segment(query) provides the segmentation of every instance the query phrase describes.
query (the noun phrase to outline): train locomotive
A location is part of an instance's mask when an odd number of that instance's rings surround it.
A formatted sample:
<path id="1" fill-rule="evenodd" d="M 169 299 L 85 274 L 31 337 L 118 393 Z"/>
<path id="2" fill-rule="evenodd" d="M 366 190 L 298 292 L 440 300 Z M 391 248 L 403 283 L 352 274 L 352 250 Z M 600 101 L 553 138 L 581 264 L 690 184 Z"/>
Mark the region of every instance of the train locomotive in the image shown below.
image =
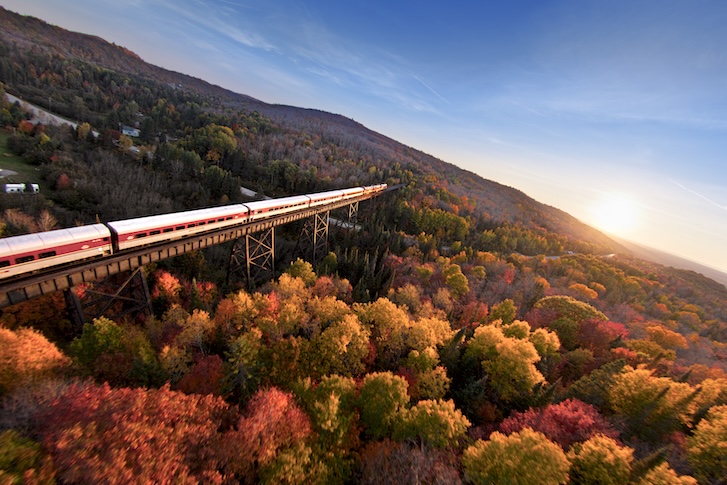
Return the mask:
<path id="1" fill-rule="evenodd" d="M 197 235 L 208 232 L 237 226 L 256 221 L 383 191 L 388 187 L 385 183 L 282 198 L 150 216 L 4 238 L 0 238 L 0 280 L 47 269 L 52 267 L 115 254 L 154 244 Z"/>

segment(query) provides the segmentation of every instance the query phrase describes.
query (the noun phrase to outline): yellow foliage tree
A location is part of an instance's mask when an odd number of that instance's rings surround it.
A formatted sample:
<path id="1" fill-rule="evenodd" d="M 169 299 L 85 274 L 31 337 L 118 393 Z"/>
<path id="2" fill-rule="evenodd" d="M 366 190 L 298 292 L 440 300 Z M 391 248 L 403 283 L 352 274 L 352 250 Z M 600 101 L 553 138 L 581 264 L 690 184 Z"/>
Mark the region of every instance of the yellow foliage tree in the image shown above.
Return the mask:
<path id="1" fill-rule="evenodd" d="M 614 439 L 599 434 L 582 443 L 574 444 L 568 454 L 571 465 L 570 479 L 572 484 L 587 485 L 626 485 L 629 481 L 633 459 L 633 449 L 620 446 Z"/>
<path id="2" fill-rule="evenodd" d="M 554 485 L 567 483 L 568 479 L 569 462 L 561 447 L 550 441 L 542 433 L 534 431 L 530 428 L 525 428 L 521 431 L 507 436 L 498 432 L 491 433 L 489 441 L 479 440 L 465 450 L 462 459 L 465 475 L 465 479 L 475 484 L 507 483 L 513 485 Z"/>

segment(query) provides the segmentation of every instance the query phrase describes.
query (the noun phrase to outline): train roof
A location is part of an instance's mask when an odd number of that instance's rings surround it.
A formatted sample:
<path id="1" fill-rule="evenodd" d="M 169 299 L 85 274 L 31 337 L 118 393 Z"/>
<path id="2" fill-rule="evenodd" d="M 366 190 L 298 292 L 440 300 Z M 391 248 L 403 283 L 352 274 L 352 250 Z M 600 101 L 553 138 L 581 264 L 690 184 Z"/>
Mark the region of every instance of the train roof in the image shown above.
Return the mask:
<path id="1" fill-rule="evenodd" d="M 209 208 L 180 212 L 163 214 L 119 221 L 114 221 L 106 224 L 118 233 L 125 233 L 129 231 L 145 230 L 154 229 L 163 226 L 172 226 L 200 220 L 224 217 L 236 214 L 244 213 L 248 213 L 247 207 L 241 204 L 232 205 Z"/>
<path id="2" fill-rule="evenodd" d="M 65 244 L 94 239 L 109 237 L 110 233 L 107 227 L 102 224 L 93 224 L 91 225 L 81 226 L 50 231 L 9 237 L 0 239 L 0 257 L 11 255 L 26 251 L 32 251 L 54 247 Z"/>
<path id="3" fill-rule="evenodd" d="M 293 196 L 259 201 L 247 202 L 243 204 L 251 210 L 255 210 L 269 208 L 276 208 L 284 205 L 301 203 L 310 201 L 310 197 L 303 195 Z"/>

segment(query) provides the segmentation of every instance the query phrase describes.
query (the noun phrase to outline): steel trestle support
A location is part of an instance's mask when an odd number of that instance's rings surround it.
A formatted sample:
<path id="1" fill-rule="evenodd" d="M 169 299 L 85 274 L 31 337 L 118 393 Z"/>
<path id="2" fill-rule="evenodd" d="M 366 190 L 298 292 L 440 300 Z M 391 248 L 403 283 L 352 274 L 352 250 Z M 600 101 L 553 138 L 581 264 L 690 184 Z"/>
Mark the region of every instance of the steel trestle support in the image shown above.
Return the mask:
<path id="1" fill-rule="evenodd" d="M 236 240 L 232 249 L 228 274 L 228 282 L 234 276 L 243 273 L 248 289 L 253 290 L 258 282 L 265 281 L 273 278 L 275 269 L 274 263 L 275 257 L 275 227 L 273 226 L 258 233 L 250 234 Z"/>
<path id="2" fill-rule="evenodd" d="M 112 319 L 117 319 L 127 315 L 137 315 L 141 313 L 151 313 L 151 303 L 148 285 L 141 266 L 128 273 L 110 275 L 101 281 L 64 290 L 67 308 L 72 321 L 80 330 L 86 322 L 102 316 Z"/>
<path id="3" fill-rule="evenodd" d="M 315 268 L 317 264 L 323 260 L 328 253 L 328 236 L 329 230 L 330 210 L 325 212 L 317 213 L 310 218 L 306 219 L 299 238 L 298 245 L 300 251 L 307 259 L 310 258 L 310 262 Z"/>

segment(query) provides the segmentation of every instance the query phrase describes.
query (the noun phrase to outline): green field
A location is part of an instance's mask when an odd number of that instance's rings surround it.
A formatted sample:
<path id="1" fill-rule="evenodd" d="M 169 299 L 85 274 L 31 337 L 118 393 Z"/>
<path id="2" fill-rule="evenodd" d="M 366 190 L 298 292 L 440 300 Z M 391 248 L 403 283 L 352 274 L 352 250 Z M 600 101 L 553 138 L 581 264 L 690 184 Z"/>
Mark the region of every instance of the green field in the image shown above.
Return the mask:
<path id="1" fill-rule="evenodd" d="M 18 173 L 16 175 L 12 175 L 0 178 L 0 184 L 11 183 L 22 183 L 26 182 L 39 183 L 40 176 L 36 167 L 30 164 L 23 158 L 13 154 L 8 150 L 7 141 L 9 134 L 0 130 L 0 169 L 7 170 L 11 170 Z"/>

